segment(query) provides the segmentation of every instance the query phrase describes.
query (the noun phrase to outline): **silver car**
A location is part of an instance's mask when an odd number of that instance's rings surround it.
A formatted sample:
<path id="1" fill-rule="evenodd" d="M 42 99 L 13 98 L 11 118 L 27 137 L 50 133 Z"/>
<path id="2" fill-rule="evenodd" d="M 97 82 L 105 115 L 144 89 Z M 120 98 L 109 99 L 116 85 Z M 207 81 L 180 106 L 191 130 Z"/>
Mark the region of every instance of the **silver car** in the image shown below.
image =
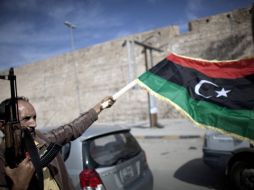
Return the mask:
<path id="1" fill-rule="evenodd" d="M 240 190 L 254 190 L 254 150 L 253 146 L 250 142 L 246 141 L 242 141 L 213 131 L 208 131 L 205 136 L 204 140 L 203 151 L 203 159 L 204 163 L 213 168 L 225 172 L 229 180 L 229 184 L 235 189 Z"/>
<path id="2" fill-rule="evenodd" d="M 153 190 L 153 176 L 147 162 L 145 153 L 131 133 L 129 129 L 118 127 L 104 127 L 92 126 L 79 138 L 63 147 L 62 152 L 68 172 L 76 189 L 91 190 Z"/>

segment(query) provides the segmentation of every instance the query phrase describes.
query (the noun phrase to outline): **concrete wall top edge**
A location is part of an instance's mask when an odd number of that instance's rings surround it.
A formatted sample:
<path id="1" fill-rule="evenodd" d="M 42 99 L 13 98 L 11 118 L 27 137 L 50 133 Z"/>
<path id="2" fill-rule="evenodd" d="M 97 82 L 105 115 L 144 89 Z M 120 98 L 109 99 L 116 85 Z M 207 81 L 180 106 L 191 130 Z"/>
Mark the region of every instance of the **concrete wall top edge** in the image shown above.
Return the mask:
<path id="1" fill-rule="evenodd" d="M 64 57 L 69 58 L 67 57 L 75 56 L 75 55 L 80 53 L 80 52 L 84 53 L 85 52 L 94 51 L 95 49 L 99 49 L 103 47 L 105 47 L 111 43 L 122 43 L 126 40 L 131 40 L 136 39 L 134 40 L 139 40 L 152 33 L 157 33 L 159 34 L 163 32 L 164 31 L 166 32 L 171 31 L 172 35 L 174 36 L 179 35 L 179 27 L 176 25 L 171 25 L 166 27 L 156 28 L 156 29 L 138 33 L 133 34 L 118 38 L 108 41 L 96 44 L 88 47 L 77 49 L 73 51 L 68 52 L 50 57 L 44 60 L 39 60 L 31 63 L 25 64 L 16 68 L 19 70 L 27 69 L 29 67 L 33 67 L 33 65 L 38 65 L 47 63 L 50 64 L 55 62 L 59 62 L 58 60 L 63 58 Z M 0 73 L 2 72 L 6 72 L 7 70 L 5 71 L 0 71 Z"/>
<path id="2" fill-rule="evenodd" d="M 251 18 L 252 14 L 252 6 L 250 6 L 248 7 L 242 8 L 235 10 L 219 14 L 205 17 L 200 18 L 193 20 L 188 23 L 190 33 L 191 32 L 196 32 L 212 25 L 212 27 L 217 26 L 215 27 L 220 27 L 219 23 L 226 23 L 224 22 L 228 20 L 228 22 L 233 23 L 241 23 L 248 22 L 248 19 L 245 18 L 247 17 Z"/>

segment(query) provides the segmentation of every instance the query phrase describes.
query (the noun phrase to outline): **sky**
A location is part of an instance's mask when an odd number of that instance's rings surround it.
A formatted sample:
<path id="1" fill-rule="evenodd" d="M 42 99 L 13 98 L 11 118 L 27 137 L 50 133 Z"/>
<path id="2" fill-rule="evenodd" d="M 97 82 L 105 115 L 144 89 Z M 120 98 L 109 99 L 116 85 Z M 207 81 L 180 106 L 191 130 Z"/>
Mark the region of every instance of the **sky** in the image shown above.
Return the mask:
<path id="1" fill-rule="evenodd" d="M 182 32 L 186 31 L 188 21 L 200 18 L 251 6 L 254 0 L 179 0 L 175 1 L 167 0 L 0 0 L 0 70 L 5 70 L 11 67 L 17 67 L 37 61 L 42 60 L 74 50 L 87 47 L 129 35 L 172 25 L 179 25 Z M 63 22 L 68 21 L 76 26 L 71 35 L 71 30 Z M 73 37 L 73 47 L 71 41 L 71 36 Z"/>

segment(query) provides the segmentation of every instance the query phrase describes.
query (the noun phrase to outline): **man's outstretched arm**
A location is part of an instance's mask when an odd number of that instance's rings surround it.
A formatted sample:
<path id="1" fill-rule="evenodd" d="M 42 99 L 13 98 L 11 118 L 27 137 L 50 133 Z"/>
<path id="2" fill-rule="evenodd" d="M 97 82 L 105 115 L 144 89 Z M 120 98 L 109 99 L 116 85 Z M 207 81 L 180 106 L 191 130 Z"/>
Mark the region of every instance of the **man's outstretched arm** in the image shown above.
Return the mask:
<path id="1" fill-rule="evenodd" d="M 62 145 L 71 141 L 79 137 L 88 128 L 98 119 L 98 115 L 102 112 L 101 111 L 112 106 L 115 101 L 111 98 L 113 97 L 108 96 L 94 106 L 93 108 L 86 112 L 81 114 L 78 118 L 75 119 L 71 122 L 65 125 L 59 127 L 48 132 L 44 134 L 49 141 L 55 143 L 61 144 Z M 100 105 L 105 102 L 109 102 L 108 103 L 107 107 L 104 108 Z"/>

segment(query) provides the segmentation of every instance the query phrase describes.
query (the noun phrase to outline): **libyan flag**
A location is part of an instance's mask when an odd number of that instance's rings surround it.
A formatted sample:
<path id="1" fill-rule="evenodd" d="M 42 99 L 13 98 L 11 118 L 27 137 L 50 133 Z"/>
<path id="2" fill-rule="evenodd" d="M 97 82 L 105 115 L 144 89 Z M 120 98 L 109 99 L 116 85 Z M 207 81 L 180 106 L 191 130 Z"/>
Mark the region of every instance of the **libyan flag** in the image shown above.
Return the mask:
<path id="1" fill-rule="evenodd" d="M 228 61 L 210 61 L 185 57 L 174 54 L 171 54 L 148 71 L 142 74 L 138 79 L 138 83 L 149 91 L 154 95 L 165 100 L 190 119 L 198 126 L 219 131 L 243 139 L 247 139 L 254 140 L 254 58 Z"/>

